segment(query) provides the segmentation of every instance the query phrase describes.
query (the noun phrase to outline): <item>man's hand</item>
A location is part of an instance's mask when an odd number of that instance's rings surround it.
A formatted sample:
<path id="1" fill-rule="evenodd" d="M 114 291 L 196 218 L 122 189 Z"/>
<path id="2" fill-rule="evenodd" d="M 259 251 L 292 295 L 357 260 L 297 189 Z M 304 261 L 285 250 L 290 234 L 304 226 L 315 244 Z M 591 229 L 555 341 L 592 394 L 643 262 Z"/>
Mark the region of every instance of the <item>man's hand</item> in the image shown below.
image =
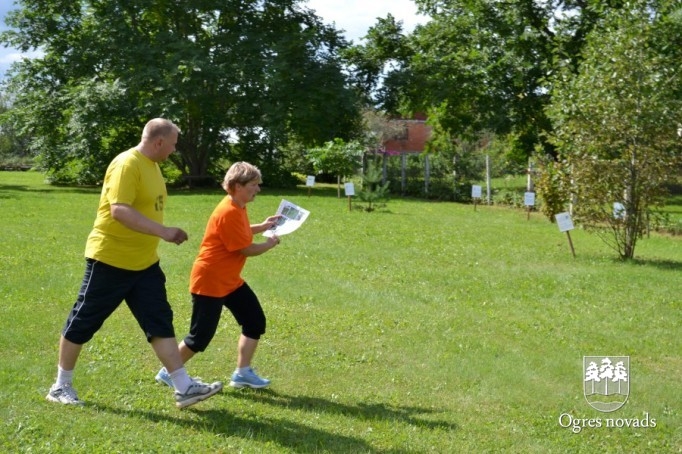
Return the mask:
<path id="1" fill-rule="evenodd" d="M 187 241 L 188 237 L 187 233 L 180 228 L 172 227 L 165 227 L 164 233 L 162 237 L 165 241 L 174 243 L 178 245 L 183 243 L 183 242 Z"/>
<path id="2" fill-rule="evenodd" d="M 179 245 L 188 239 L 187 233 L 181 229 L 174 227 L 167 227 L 146 217 L 130 205 L 124 204 L 111 204 L 111 213 L 113 218 L 128 228 L 134 231 L 159 237 L 168 242 L 171 242 Z"/>

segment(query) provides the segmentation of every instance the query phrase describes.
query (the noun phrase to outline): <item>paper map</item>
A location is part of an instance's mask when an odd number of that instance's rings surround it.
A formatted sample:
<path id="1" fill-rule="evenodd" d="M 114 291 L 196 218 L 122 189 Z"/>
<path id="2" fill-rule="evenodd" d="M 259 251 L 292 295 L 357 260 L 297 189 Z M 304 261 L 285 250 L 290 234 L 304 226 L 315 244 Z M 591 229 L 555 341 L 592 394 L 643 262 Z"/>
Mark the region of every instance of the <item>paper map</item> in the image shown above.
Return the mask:
<path id="1" fill-rule="evenodd" d="M 263 235 L 270 238 L 273 234 L 279 236 L 291 233 L 300 227 L 307 218 L 310 212 L 286 200 L 282 199 L 279 206 L 276 214 L 281 216 L 274 227 L 264 232 Z"/>

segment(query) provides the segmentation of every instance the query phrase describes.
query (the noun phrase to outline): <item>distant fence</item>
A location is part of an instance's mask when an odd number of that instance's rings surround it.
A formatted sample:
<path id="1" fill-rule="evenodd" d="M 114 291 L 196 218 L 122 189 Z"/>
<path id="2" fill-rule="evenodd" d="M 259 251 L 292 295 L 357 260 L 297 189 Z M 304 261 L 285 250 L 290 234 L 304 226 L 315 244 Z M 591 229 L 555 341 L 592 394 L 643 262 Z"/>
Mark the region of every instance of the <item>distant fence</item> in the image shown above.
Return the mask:
<path id="1" fill-rule="evenodd" d="M 460 201 L 466 201 L 470 198 L 463 189 L 462 185 L 457 183 L 453 163 L 448 159 L 442 156 L 410 152 L 380 152 L 366 156 L 369 160 L 376 155 L 380 160 L 382 170 L 383 182 L 389 182 L 389 189 L 391 193 L 403 196 L 409 196 L 443 200 Z"/>

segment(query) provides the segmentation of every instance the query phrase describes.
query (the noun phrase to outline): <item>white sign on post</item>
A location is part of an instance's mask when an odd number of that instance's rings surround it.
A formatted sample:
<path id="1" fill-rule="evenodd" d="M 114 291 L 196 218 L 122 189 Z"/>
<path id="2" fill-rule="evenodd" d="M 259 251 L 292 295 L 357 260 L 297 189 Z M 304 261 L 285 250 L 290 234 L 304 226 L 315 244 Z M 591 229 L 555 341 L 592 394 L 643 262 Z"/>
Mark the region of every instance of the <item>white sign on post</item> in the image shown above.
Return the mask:
<path id="1" fill-rule="evenodd" d="M 314 186 L 315 180 L 315 176 L 307 176 L 306 182 L 306 186 L 309 187 L 310 187 Z"/>
<path id="2" fill-rule="evenodd" d="M 566 232 L 570 230 L 575 229 L 569 213 L 565 212 L 563 213 L 559 213 L 554 216 L 557 222 L 560 232 Z"/>
<path id="3" fill-rule="evenodd" d="M 533 192 L 525 192 L 524 196 L 524 200 L 525 206 L 534 206 L 535 204 L 535 193 Z"/>
<path id="4" fill-rule="evenodd" d="M 348 182 L 347 184 L 346 182 L 344 186 L 345 190 L 345 195 L 349 197 L 355 195 L 354 189 L 354 185 L 352 182 Z"/>
<path id="5" fill-rule="evenodd" d="M 472 198 L 481 198 L 482 191 L 482 187 L 479 185 L 472 185 Z"/>

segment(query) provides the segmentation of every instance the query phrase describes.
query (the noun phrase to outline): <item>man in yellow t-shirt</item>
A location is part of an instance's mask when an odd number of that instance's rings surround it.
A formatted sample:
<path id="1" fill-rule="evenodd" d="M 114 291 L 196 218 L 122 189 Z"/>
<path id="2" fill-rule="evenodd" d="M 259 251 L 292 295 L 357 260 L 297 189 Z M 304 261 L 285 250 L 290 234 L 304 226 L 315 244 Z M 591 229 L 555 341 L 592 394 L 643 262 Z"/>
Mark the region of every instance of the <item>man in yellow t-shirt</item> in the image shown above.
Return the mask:
<path id="1" fill-rule="evenodd" d="M 83 345 L 90 340 L 124 299 L 159 359 L 170 372 L 175 393 L 176 407 L 183 408 L 192 405 L 217 393 L 222 389 L 222 382 L 207 384 L 188 376 L 179 354 L 172 321 L 173 313 L 166 296 L 165 276 L 159 265 L 157 250 L 160 239 L 180 245 L 187 240 L 187 234 L 178 227 L 166 227 L 163 223 L 163 212 L 167 195 L 165 184 L 158 163 L 164 161 L 175 149 L 179 132 L 178 127 L 169 120 L 157 118 L 149 121 L 144 127 L 140 143 L 135 147 L 120 154 L 112 160 L 106 172 L 94 226 L 87 240 L 85 252 L 86 267 L 80 291 L 63 329 L 60 340 L 57 378 L 46 397 L 50 401 L 66 404 L 83 404 L 72 386 L 73 372 Z"/>
<path id="2" fill-rule="evenodd" d="M 112 212 L 112 205 L 125 204 L 138 211 L 140 215 L 158 224 L 163 224 L 163 210 L 167 196 L 166 187 L 158 165 L 134 148 L 119 155 L 113 160 L 105 177 L 96 220 L 87 241 L 85 256 L 123 269 L 142 270 L 159 261 L 157 249 L 160 240 L 159 236 L 139 232 L 114 219 Z"/>
<path id="3" fill-rule="evenodd" d="M 275 226 L 280 215 L 271 216 L 261 223 L 251 225 L 248 219 L 246 205 L 253 200 L 260 190 L 261 174 L 258 168 L 246 162 L 237 162 L 230 167 L 225 176 L 223 187 L 228 194 L 218 204 L 209 218 L 205 233 L 191 272 L 190 281 L 193 308 L 189 333 L 178 347 L 182 359 L 185 363 L 197 353 L 205 351 L 214 336 L 224 307 L 230 311 L 242 329 L 237 348 L 237 366 L 231 377 L 230 386 L 237 387 L 265 388 L 270 384 L 270 380 L 258 376 L 250 366 L 261 335 L 265 333 L 266 318 L 258 298 L 241 276 L 247 257 L 257 256 L 270 250 L 281 242 L 274 234 L 261 243 L 254 243 L 253 234 L 263 232 Z M 159 383 L 172 384 L 166 368 L 161 368 L 156 377 Z"/>

